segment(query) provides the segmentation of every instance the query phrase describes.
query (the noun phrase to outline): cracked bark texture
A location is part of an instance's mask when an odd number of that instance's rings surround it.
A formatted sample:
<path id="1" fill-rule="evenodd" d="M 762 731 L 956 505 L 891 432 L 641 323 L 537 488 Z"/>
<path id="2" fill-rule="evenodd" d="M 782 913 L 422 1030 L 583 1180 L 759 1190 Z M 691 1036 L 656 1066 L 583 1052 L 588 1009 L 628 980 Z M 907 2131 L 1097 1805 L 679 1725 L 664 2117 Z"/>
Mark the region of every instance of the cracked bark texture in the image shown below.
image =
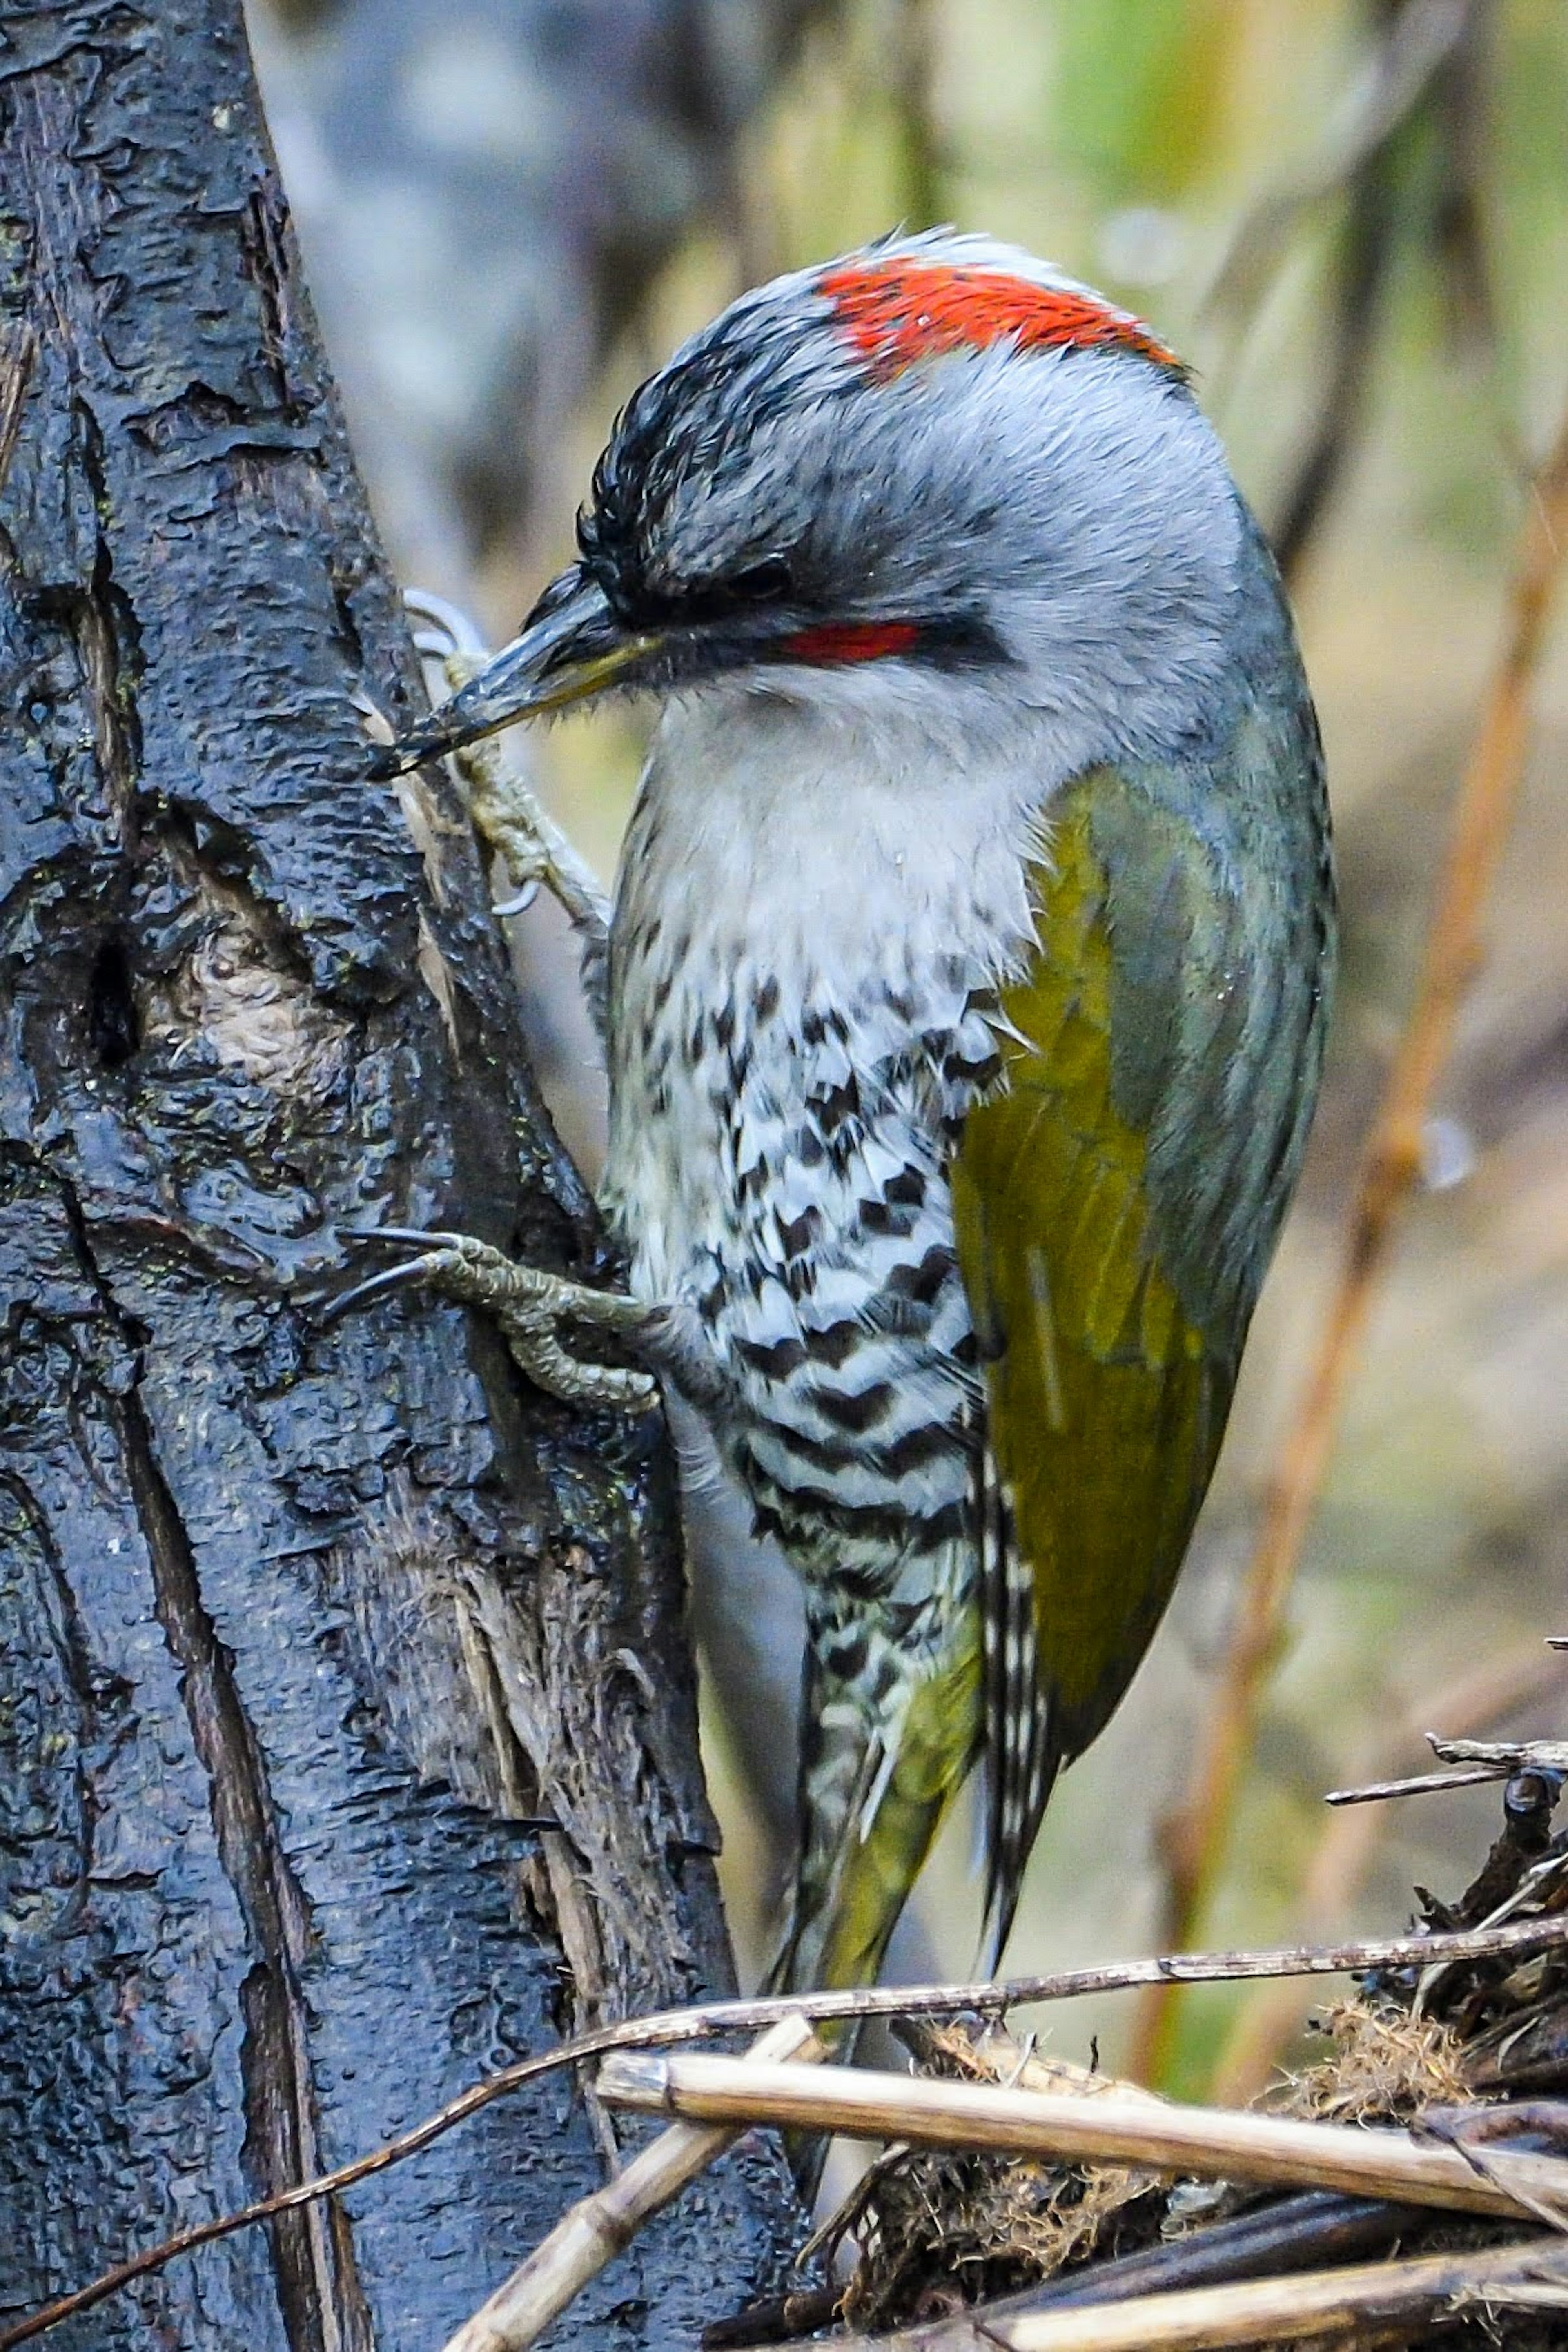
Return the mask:
<path id="1" fill-rule="evenodd" d="M 392 1304 L 323 1331 L 313 1304 L 341 1270 L 345 1224 L 447 1222 L 581 1274 L 605 1273 L 589 1204 L 539 1111 L 472 838 L 433 780 L 394 798 L 363 783 L 356 689 L 398 718 L 419 689 L 321 357 L 231 0 L 83 1 L 7 10 L 0 37 L 0 2326 L 151 2241 L 378 2143 L 493 2066 L 604 2016 L 721 1987 L 728 1970 L 696 1756 L 670 1463 L 659 1424 L 573 1414 L 526 1387 L 487 1328 L 436 1303 Z M 59 2331 L 62 2352 L 145 2345 L 323 2352 L 434 2346 L 600 2170 L 607 2128 L 558 2082 L 503 2104 L 351 2197 L 187 2257 Z M 690 2341 L 717 2268 L 737 2296 L 772 2275 L 789 2211 L 777 2168 L 752 2157 L 658 2225 L 573 2314 L 575 2339 L 623 2349 Z"/>

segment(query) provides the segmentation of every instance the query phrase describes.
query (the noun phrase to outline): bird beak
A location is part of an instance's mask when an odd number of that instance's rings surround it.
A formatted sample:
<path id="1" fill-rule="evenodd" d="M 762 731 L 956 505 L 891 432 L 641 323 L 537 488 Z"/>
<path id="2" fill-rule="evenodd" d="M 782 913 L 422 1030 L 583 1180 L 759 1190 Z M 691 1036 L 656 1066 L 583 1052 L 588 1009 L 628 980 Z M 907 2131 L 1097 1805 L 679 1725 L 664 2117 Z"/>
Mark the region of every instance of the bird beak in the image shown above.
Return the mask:
<path id="1" fill-rule="evenodd" d="M 658 635 L 627 633 L 616 619 L 599 586 L 574 565 L 545 590 L 519 635 L 453 697 L 389 745 L 379 747 L 371 755 L 371 772 L 378 781 L 393 778 L 432 758 L 458 750 L 515 721 L 584 700 L 616 682 L 626 683 L 638 661 L 660 648 Z"/>

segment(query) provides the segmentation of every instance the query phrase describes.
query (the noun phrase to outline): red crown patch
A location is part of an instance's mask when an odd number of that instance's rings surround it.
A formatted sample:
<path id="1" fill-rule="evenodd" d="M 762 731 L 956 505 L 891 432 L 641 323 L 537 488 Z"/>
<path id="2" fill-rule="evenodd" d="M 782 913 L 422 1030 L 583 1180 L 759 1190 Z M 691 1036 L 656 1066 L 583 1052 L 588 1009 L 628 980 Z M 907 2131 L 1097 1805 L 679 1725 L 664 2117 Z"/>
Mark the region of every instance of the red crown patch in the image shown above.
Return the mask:
<path id="1" fill-rule="evenodd" d="M 891 377 L 915 362 L 954 351 L 983 349 L 1011 339 L 1022 349 L 1110 347 L 1131 350 L 1173 373 L 1185 374 L 1177 356 L 1138 319 L 1077 290 L 1045 286 L 988 268 L 892 259 L 856 264 L 830 270 L 816 282 L 834 306 L 835 320 L 878 376 Z"/>

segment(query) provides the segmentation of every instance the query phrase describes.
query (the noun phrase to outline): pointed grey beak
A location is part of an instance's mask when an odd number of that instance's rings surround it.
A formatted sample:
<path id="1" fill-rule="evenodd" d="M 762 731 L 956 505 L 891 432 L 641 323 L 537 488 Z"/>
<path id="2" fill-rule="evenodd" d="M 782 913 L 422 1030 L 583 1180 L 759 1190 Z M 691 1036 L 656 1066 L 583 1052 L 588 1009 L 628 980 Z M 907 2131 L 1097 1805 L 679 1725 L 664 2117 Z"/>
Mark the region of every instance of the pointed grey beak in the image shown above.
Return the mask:
<path id="1" fill-rule="evenodd" d="M 628 634 L 616 619 L 600 588 L 574 566 L 543 593 L 521 634 L 458 693 L 390 745 L 376 747 L 370 755 L 370 773 L 383 782 L 486 736 L 518 719 L 557 709 L 588 698 L 618 680 L 661 644 L 658 635 Z"/>

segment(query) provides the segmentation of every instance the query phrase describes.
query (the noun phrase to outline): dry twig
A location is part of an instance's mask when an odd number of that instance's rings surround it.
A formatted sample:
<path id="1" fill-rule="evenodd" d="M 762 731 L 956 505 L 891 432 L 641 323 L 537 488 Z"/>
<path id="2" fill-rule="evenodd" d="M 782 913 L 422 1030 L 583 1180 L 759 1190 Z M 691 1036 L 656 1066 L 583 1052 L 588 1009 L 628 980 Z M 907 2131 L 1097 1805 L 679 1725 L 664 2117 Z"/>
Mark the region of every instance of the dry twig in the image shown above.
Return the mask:
<path id="1" fill-rule="evenodd" d="M 1521 1772 L 1568 1773 L 1568 1742 L 1547 1740 L 1518 1742 L 1492 1742 L 1428 1734 L 1429 1742 L 1437 1757 L 1446 1764 L 1470 1766 L 1484 1769 L 1489 1778 L 1507 1778 Z"/>
<path id="2" fill-rule="evenodd" d="M 1326 1792 L 1323 1801 L 1331 1807 L 1345 1808 L 1422 1794 L 1442 1793 L 1459 1788 L 1490 1783 L 1500 1776 L 1494 1769 L 1480 1767 L 1447 1769 L 1395 1779 L 1373 1781 Z"/>
<path id="3" fill-rule="evenodd" d="M 731 2147 L 743 2127 L 713 2127 L 683 2124 L 673 2126 L 639 2152 L 606 2187 L 576 2203 L 531 2254 L 449 2339 L 443 2352 L 524 2352 L 573 2300 L 630 2242 L 639 2228 Z M 810 2063 L 826 2054 L 806 2021 L 797 2016 L 783 2020 L 758 2040 L 741 2063 L 791 2060 Z"/>
<path id="4" fill-rule="evenodd" d="M 1481 909 L 1513 810 L 1526 750 L 1528 694 L 1568 538 L 1568 419 L 1565 413 L 1552 448 L 1532 481 L 1516 553 L 1503 649 L 1495 667 L 1458 802 L 1424 969 L 1358 1183 L 1344 1266 L 1299 1412 L 1268 1489 L 1258 1545 L 1237 1601 L 1233 1631 L 1217 1689 L 1205 1722 L 1185 1801 L 1162 1841 L 1168 1884 L 1162 1941 L 1184 1943 L 1207 1907 L 1226 1848 L 1241 1773 L 1305 1538 L 1328 1467 L 1346 1387 L 1398 1218 L 1420 1174 L 1424 1118 L 1450 1047 L 1460 1003 L 1479 959 Z M 1172 1991 L 1162 1985 L 1140 2005 L 1131 2072 L 1159 2081 L 1168 2060 L 1175 2011 Z"/>
<path id="5" fill-rule="evenodd" d="M 1426 1735 L 1435 1754 L 1445 1760 L 1445 1769 L 1401 1779 L 1374 1781 L 1327 1793 L 1324 1801 L 1331 1806 L 1348 1806 L 1484 1784 L 1530 1771 L 1558 1775 L 1568 1774 L 1568 1743 L 1549 1740 L 1512 1743 L 1484 1742 Z"/>
<path id="6" fill-rule="evenodd" d="M 1420 1724 L 1436 1719 L 1478 1732 L 1521 1707 L 1547 1698 L 1560 1687 L 1561 1673 L 1550 1646 L 1527 1641 L 1448 1683 L 1405 1711 L 1405 1721 L 1367 1754 L 1367 1769 L 1391 1776 L 1418 1745 Z M 1301 2028 L 1308 2003 L 1301 1988 L 1282 1979 L 1261 1986 L 1242 2002 L 1215 2066 L 1209 2093 L 1220 2104 L 1247 2105 L 1267 2086 L 1287 2044 Z M 1301 1881 L 1297 1921 L 1303 1936 L 1342 1933 L 1352 1901 L 1368 1868 L 1384 1824 L 1373 1811 L 1347 1810 L 1355 1792 L 1337 1792 L 1340 1809 L 1327 1819 Z M 1404 1786 L 1389 1779 L 1376 1785 Z"/>
<path id="7" fill-rule="evenodd" d="M 1132 2166 L 1142 2170 L 1290 2189 L 1314 2188 L 1510 2219 L 1552 2217 L 1568 2230 L 1568 2160 L 1489 2148 L 1483 2171 L 1463 2148 L 1395 2130 L 1310 2122 L 1221 2108 L 1187 2107 L 1111 2095 L 1099 2099 L 845 2067 L 826 2073 L 793 2063 L 761 2064 L 715 2054 L 623 2053 L 605 2058 L 596 2086 L 604 2105 L 710 2124 L 761 2125 L 941 2147 Z"/>

